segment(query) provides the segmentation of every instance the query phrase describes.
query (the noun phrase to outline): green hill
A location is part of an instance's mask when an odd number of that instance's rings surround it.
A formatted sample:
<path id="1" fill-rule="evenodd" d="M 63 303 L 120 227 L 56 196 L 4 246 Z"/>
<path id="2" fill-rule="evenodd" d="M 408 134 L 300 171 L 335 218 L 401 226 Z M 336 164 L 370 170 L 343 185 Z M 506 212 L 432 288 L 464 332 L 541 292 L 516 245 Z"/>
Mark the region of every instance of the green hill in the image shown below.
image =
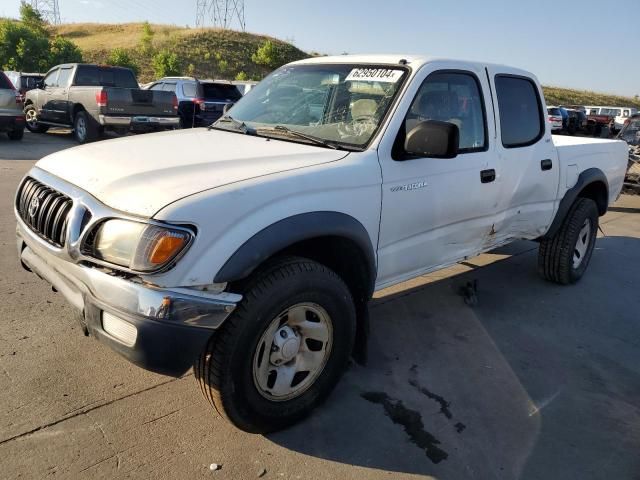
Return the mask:
<path id="1" fill-rule="evenodd" d="M 242 72 L 247 78 L 260 79 L 272 70 L 270 66 L 256 64 L 251 58 L 266 41 L 271 41 L 276 47 L 281 64 L 311 56 L 290 44 L 271 37 L 242 32 L 209 28 L 205 29 L 195 29 L 166 25 L 151 25 L 153 36 L 151 42 L 152 50 L 147 51 L 142 47 L 143 23 L 131 23 L 129 24 L 68 24 L 55 27 L 55 33 L 71 40 L 81 48 L 86 62 L 105 63 L 110 51 L 115 48 L 125 49 L 139 67 L 139 81 L 144 82 L 153 80 L 152 57 L 155 52 L 165 50 L 176 53 L 181 72 L 185 75 L 192 75 L 204 78 L 220 78 L 233 79 Z"/>

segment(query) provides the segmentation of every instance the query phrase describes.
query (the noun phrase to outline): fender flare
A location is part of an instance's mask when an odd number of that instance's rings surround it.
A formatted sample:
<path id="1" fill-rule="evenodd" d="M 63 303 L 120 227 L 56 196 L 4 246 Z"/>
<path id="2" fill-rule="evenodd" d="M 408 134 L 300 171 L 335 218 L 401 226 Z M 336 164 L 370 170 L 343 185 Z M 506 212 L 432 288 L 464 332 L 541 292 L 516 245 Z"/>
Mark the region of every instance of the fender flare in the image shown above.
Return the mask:
<path id="1" fill-rule="evenodd" d="M 373 292 L 377 272 L 376 265 L 376 256 L 368 233 L 364 226 L 352 216 L 342 213 L 330 211 L 319 211 L 295 215 L 281 220 L 260 231 L 248 240 L 229 258 L 216 275 L 214 279 L 214 283 L 223 283 L 235 281 L 245 278 L 251 274 L 257 267 L 274 254 L 301 241 L 322 237 L 331 236 L 347 238 L 355 243 L 361 250 L 366 260 L 370 280 L 369 291 Z"/>
<path id="2" fill-rule="evenodd" d="M 609 187 L 606 175 L 599 168 L 589 168 L 579 174 L 576 184 L 567 191 L 561 201 L 551 226 L 542 238 L 549 238 L 554 236 L 560 228 L 569 210 L 585 187 L 596 182 L 602 182 L 605 186 L 607 191 L 606 195 L 607 203 L 609 198 Z M 606 213 L 606 207 L 604 212 L 600 211 L 600 217 Z"/>

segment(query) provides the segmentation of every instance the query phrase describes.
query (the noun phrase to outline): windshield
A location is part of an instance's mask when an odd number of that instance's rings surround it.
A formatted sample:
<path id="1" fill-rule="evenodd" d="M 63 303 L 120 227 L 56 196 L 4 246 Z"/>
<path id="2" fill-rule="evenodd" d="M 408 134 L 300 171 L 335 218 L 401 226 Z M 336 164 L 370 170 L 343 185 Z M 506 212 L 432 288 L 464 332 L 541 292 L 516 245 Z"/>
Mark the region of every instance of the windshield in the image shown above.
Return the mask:
<path id="1" fill-rule="evenodd" d="M 274 72 L 261 82 L 236 104 L 229 112 L 237 127 L 240 122 L 250 129 L 268 136 L 274 134 L 295 141 L 308 141 L 294 133 L 301 133 L 338 146 L 364 148 L 376 133 L 389 107 L 393 101 L 406 75 L 406 69 L 399 67 L 383 67 L 348 64 L 334 64 L 285 66 Z M 214 125 L 219 128 L 232 128 L 232 124 L 224 121 L 224 117 Z"/>

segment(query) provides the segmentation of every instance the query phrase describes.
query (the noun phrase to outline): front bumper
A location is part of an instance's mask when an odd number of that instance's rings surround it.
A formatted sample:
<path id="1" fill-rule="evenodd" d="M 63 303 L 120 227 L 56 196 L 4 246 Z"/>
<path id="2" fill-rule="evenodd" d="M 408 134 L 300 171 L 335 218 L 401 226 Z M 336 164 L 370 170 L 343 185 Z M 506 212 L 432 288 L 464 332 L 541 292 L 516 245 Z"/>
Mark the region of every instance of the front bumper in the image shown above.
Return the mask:
<path id="1" fill-rule="evenodd" d="M 171 116 L 167 117 L 157 116 L 121 116 L 99 115 L 99 122 L 102 126 L 113 127 L 126 127 L 134 130 L 141 129 L 166 128 L 176 128 L 180 125 L 180 120 L 178 116 Z"/>
<path id="2" fill-rule="evenodd" d="M 53 286 L 82 316 L 87 332 L 142 368 L 171 376 L 179 376 L 187 371 L 204 348 L 211 335 L 234 310 L 241 296 L 228 293 L 212 295 L 185 288 L 163 289 L 119 276 L 88 266 L 74 263 L 50 254 L 39 238 L 18 218 L 16 234 L 19 258 L 25 268 L 33 272 Z M 130 344 L 114 336 L 105 330 L 103 320 L 105 312 L 135 327 L 136 335 L 134 343 Z"/>

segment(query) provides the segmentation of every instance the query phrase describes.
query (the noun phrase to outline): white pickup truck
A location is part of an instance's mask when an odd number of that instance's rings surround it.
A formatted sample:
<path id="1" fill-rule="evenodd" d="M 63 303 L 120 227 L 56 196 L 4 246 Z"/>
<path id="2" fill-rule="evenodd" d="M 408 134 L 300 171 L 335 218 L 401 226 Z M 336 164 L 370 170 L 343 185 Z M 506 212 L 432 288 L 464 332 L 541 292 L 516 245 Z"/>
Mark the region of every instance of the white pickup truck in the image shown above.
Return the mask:
<path id="1" fill-rule="evenodd" d="M 330 393 L 351 357 L 362 358 L 368 330 L 367 304 L 373 292 L 458 262 L 519 238 L 539 241 L 539 269 L 543 278 L 561 284 L 575 283 L 584 274 L 593 251 L 599 219 L 620 194 L 627 163 L 627 146 L 619 141 L 552 136 L 539 83 L 533 74 L 509 67 L 451 60 L 383 55 L 322 57 L 289 64 L 269 75 L 212 127 L 106 141 L 59 152 L 40 160 L 19 185 L 15 203 L 18 254 L 23 266 L 46 280 L 80 311 L 84 330 L 143 368 L 178 377 L 193 365 L 203 393 L 218 412 L 244 431 L 267 432 L 286 427 L 306 415 Z"/>

